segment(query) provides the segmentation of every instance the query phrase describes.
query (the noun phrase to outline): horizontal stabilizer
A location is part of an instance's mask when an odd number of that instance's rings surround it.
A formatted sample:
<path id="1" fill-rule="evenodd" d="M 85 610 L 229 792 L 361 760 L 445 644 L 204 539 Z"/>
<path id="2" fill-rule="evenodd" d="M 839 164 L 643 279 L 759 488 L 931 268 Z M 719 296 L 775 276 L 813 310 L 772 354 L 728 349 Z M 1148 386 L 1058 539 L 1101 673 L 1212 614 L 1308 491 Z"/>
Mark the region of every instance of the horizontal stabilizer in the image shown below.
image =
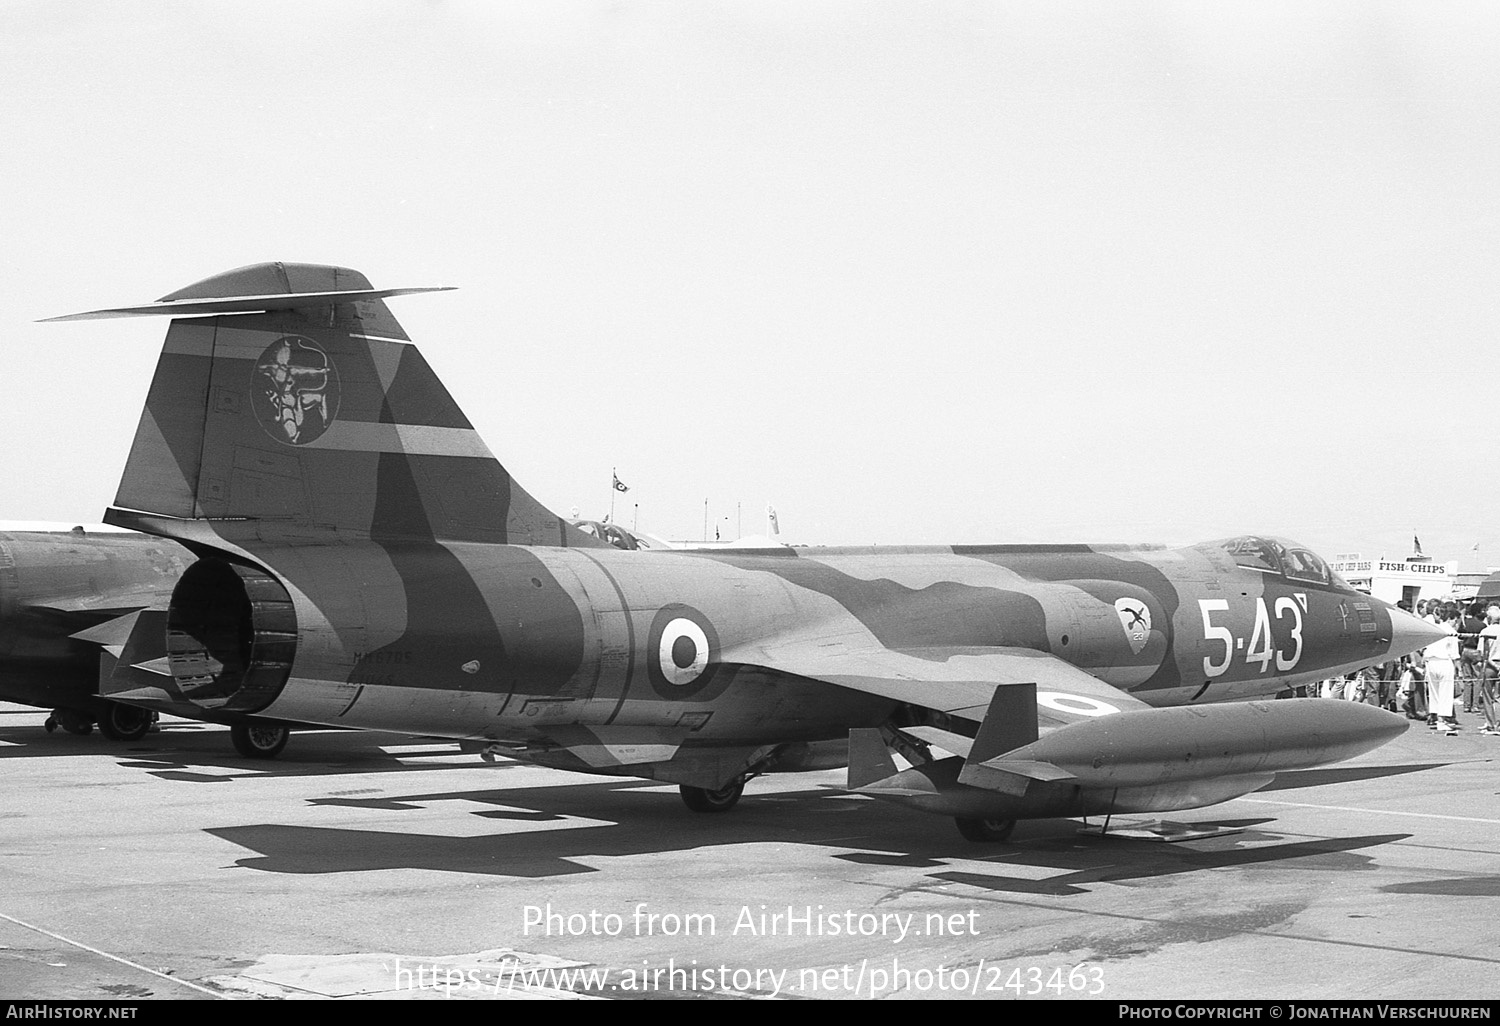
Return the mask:
<path id="1" fill-rule="evenodd" d="M 145 305 L 95 311 L 83 317 L 129 314 L 199 315 L 171 319 L 109 520 L 255 561 L 255 544 L 306 543 L 311 536 L 407 543 L 441 540 L 519 545 L 606 546 L 550 512 L 510 478 L 386 306 L 385 297 L 433 291 L 437 288 L 376 289 L 362 273 L 338 266 L 278 262 L 252 265 L 214 275 Z"/>
<path id="2" fill-rule="evenodd" d="M 455 287 L 438 286 L 389 289 L 363 289 L 242 296 L 231 296 L 201 299 L 164 300 L 142 305 L 103 309 L 42 319 L 42 322 L 76 321 L 138 316 L 187 316 L 264 313 L 274 311 L 325 307 L 387 298 L 396 296 L 451 290 Z"/>

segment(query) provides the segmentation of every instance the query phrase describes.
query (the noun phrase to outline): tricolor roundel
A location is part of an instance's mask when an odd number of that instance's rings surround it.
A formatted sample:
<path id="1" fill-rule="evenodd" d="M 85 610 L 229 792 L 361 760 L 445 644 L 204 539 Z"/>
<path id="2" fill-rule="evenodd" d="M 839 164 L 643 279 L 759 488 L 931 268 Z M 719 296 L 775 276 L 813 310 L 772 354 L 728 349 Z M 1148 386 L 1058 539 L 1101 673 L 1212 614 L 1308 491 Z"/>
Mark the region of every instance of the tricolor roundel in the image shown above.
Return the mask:
<path id="1" fill-rule="evenodd" d="M 647 662 L 650 679 L 656 692 L 663 697 L 678 699 L 693 697 L 706 689 L 712 681 L 718 668 L 719 639 L 713 625 L 700 611 L 686 605 L 674 604 L 662 608 L 654 617 L 647 639 Z"/>

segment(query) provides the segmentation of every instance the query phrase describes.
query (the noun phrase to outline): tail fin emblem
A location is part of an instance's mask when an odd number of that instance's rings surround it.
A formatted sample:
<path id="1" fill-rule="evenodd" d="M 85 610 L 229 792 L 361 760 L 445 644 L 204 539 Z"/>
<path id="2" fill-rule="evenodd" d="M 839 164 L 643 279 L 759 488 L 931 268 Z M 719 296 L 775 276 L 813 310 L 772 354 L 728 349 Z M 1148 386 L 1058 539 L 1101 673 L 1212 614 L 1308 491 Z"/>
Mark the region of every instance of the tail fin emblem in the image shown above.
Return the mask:
<path id="1" fill-rule="evenodd" d="M 283 336 L 267 347 L 255 365 L 253 391 L 255 412 L 260 424 L 272 438 L 287 444 L 305 445 L 319 438 L 337 418 L 340 396 L 339 379 L 335 365 L 326 352 L 311 340 L 301 336 Z"/>

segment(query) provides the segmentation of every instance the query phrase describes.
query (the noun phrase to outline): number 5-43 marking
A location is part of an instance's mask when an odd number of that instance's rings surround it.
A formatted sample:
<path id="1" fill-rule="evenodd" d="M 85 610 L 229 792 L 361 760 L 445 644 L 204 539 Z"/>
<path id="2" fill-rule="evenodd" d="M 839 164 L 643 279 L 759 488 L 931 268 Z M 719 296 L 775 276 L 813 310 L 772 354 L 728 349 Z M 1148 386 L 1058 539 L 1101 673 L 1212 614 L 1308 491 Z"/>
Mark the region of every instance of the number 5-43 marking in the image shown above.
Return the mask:
<path id="1" fill-rule="evenodd" d="M 1279 621 L 1290 615 L 1292 622 L 1289 654 L 1274 648 L 1271 627 L 1271 616 L 1264 598 L 1257 599 L 1255 621 L 1244 660 L 1246 664 L 1259 663 L 1259 673 L 1267 672 L 1273 659 L 1279 672 L 1286 672 L 1295 668 L 1303 652 L 1302 627 L 1302 607 L 1291 597 L 1283 596 L 1276 599 L 1274 605 L 1275 618 Z M 1203 658 L 1204 673 L 1211 678 L 1224 674 L 1231 664 L 1236 641 L 1230 627 L 1213 624 L 1212 615 L 1217 612 L 1227 612 L 1230 606 L 1225 599 L 1199 599 L 1205 640 L 1222 644 L 1224 648 L 1222 658 L 1216 662 L 1210 655 Z"/>

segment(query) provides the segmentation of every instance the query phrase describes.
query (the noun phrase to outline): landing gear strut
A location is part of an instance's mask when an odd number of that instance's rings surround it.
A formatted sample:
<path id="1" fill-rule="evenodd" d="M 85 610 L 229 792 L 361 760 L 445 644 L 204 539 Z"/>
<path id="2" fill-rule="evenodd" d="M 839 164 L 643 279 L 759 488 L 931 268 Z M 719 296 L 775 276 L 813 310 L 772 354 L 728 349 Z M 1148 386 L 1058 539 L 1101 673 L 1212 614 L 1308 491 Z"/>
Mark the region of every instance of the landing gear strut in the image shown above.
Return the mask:
<path id="1" fill-rule="evenodd" d="M 279 754 L 286 745 L 291 734 L 288 727 L 259 724 L 236 724 L 231 727 L 231 738 L 236 751 L 246 758 L 269 759 Z"/>
<path id="2" fill-rule="evenodd" d="M 957 818 L 955 822 L 961 835 L 969 841 L 983 843 L 995 843 L 1007 840 L 1015 826 L 1016 820 L 969 819 Z"/>
<path id="3" fill-rule="evenodd" d="M 741 778 L 724 787 L 716 790 L 680 785 L 679 789 L 681 797 L 686 806 L 693 811 L 703 813 L 718 813 L 727 812 L 735 806 L 742 796 L 746 779 Z"/>

